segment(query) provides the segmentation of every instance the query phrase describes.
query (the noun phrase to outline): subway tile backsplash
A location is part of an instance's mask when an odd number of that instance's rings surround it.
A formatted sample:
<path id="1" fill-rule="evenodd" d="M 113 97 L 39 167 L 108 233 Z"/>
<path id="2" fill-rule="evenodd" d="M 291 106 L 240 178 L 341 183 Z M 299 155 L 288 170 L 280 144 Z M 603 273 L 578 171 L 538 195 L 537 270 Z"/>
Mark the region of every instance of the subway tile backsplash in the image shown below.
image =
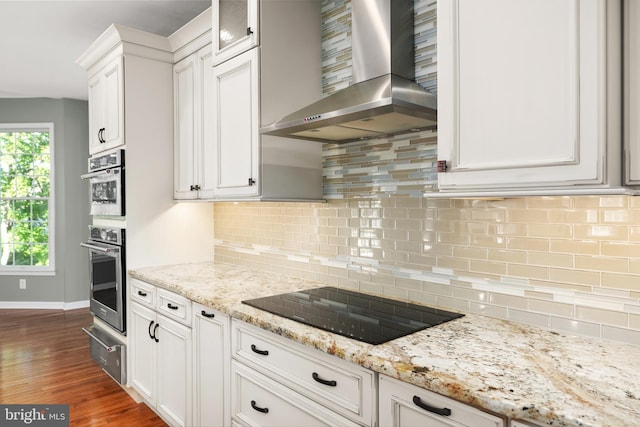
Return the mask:
<path id="1" fill-rule="evenodd" d="M 604 220 L 612 202 L 630 213 L 629 218 L 635 218 L 640 209 L 632 196 L 601 196 L 529 197 L 494 201 L 416 198 L 404 194 L 376 193 L 372 195 L 328 200 L 324 203 L 215 203 L 216 259 L 324 282 L 332 285 L 384 294 L 388 296 L 521 322 L 573 333 L 625 341 L 640 344 L 640 272 L 630 266 L 640 263 L 640 243 L 630 240 L 628 232 L 606 239 L 585 238 L 575 232 L 589 223 L 595 227 L 586 211 L 592 211 L 595 202 L 599 222 Z M 528 219 L 527 227 L 517 227 L 523 217 L 509 213 L 529 210 L 545 211 Z M 549 218 L 565 218 L 565 214 L 584 221 L 556 224 Z M 628 230 L 638 225 L 634 222 L 617 224 Z M 560 237 L 556 229 L 567 227 Z"/>
<path id="2" fill-rule="evenodd" d="M 321 281 L 331 285 L 383 294 L 391 297 L 548 328 L 569 333 L 640 344 L 640 197 L 620 196 L 577 196 L 531 197 L 496 200 L 459 200 L 428 197 L 436 188 L 437 129 L 390 138 L 339 145 L 325 144 L 323 150 L 325 203 L 283 203 L 227 202 L 214 204 L 215 258 L 220 261 Z M 350 0 L 323 1 L 323 92 L 330 93 L 350 83 Z M 435 0 L 416 0 L 416 79 L 426 89 L 436 92 Z"/>

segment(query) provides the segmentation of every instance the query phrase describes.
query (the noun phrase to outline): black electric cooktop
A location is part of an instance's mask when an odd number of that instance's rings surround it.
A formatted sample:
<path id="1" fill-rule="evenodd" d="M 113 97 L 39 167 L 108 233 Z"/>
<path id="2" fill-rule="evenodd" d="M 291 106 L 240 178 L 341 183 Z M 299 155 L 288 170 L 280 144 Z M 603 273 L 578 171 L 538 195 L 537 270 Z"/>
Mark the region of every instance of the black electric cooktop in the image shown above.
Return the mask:
<path id="1" fill-rule="evenodd" d="M 323 287 L 312 289 L 241 301 L 249 305 L 289 319 L 354 339 L 372 344 L 380 344 L 463 316 L 465 315 L 438 309 L 389 299 L 331 287 Z"/>

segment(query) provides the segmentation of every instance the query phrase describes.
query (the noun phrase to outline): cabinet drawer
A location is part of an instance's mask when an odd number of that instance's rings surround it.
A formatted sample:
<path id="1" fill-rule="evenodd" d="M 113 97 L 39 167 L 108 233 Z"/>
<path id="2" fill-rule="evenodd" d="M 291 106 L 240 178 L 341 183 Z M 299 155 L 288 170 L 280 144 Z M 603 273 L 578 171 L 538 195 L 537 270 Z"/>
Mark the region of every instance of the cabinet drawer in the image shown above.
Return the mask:
<path id="1" fill-rule="evenodd" d="M 130 285 L 131 289 L 130 296 L 131 300 L 139 303 L 150 308 L 155 308 L 155 294 L 156 290 L 155 286 L 146 283 L 134 278 L 130 278 Z"/>
<path id="2" fill-rule="evenodd" d="M 440 426 L 502 427 L 506 424 L 504 419 L 484 412 L 457 401 L 421 388 L 380 374 L 379 379 L 379 425 L 399 427 L 419 425 Z M 439 414 L 435 412 L 443 410 L 444 414 Z"/>
<path id="3" fill-rule="evenodd" d="M 538 427 L 538 426 L 542 427 L 544 425 L 536 423 L 530 421 L 514 420 L 510 420 L 510 422 L 509 427 Z"/>
<path id="4" fill-rule="evenodd" d="M 288 388 L 233 360 L 232 365 L 232 415 L 235 421 L 248 425 L 293 427 L 314 426 L 354 426 L 358 425 L 305 398 Z"/>
<path id="5" fill-rule="evenodd" d="M 158 312 L 189 327 L 191 324 L 191 301 L 184 297 L 164 289 L 157 289 L 157 303 L 156 308 Z"/>
<path id="6" fill-rule="evenodd" d="M 335 357 L 304 346 L 239 321 L 233 321 L 233 345 L 234 357 L 270 377 L 354 421 L 368 425 L 373 425 L 375 409 L 375 378 L 373 372 Z"/>

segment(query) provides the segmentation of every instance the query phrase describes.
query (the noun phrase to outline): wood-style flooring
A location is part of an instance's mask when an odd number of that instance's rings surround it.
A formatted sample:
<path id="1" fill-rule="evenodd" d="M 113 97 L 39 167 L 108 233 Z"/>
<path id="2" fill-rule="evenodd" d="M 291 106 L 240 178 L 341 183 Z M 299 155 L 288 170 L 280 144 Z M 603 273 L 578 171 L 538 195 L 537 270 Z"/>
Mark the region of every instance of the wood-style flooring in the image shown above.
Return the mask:
<path id="1" fill-rule="evenodd" d="M 0 314 L 0 404 L 70 404 L 70 426 L 129 426 L 144 427 L 167 426 L 156 414 L 143 403 L 137 403 L 90 358 L 88 337 L 80 328 L 92 325 L 92 316 L 87 309 L 67 310 L 25 310 L 1 309 Z"/>

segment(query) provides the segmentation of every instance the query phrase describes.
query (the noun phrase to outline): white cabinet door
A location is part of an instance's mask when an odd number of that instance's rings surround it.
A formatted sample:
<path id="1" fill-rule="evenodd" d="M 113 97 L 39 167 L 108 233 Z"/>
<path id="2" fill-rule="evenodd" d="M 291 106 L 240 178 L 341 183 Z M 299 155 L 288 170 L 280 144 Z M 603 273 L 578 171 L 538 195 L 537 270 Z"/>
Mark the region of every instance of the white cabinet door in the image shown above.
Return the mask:
<path id="1" fill-rule="evenodd" d="M 227 426 L 231 424 L 230 407 L 230 351 L 229 344 L 230 340 L 229 317 L 226 315 L 199 304 L 194 303 L 193 318 L 193 380 L 194 384 L 193 393 L 193 426 Z"/>
<path id="2" fill-rule="evenodd" d="M 618 77 L 606 67 L 615 67 L 616 55 L 608 56 L 608 37 L 618 29 L 614 19 L 607 21 L 607 16 L 616 14 L 606 9 L 615 3 L 598 0 L 524 0 L 516 2 L 509 0 L 443 0 L 438 2 L 438 158 L 447 162 L 447 171 L 439 173 L 439 187 L 443 190 L 550 187 L 582 184 L 593 185 L 604 184 L 607 166 L 606 145 L 620 142 L 607 140 L 608 100 L 613 106 L 619 91 L 608 85 L 607 77 L 615 81 Z"/>
<path id="3" fill-rule="evenodd" d="M 624 135 L 626 160 L 625 165 L 625 184 L 632 185 L 640 185 L 640 123 L 638 119 L 640 115 L 640 31 L 640 4 L 634 0 L 625 0 L 624 7 L 624 36 L 625 40 L 624 58 Z"/>
<path id="4" fill-rule="evenodd" d="M 197 132 L 196 115 L 196 100 L 197 58 L 194 53 L 174 65 L 173 75 L 174 87 L 174 199 L 193 199 L 197 197 L 197 193 L 194 188 L 197 184 L 197 178 L 195 166 L 196 136 Z"/>
<path id="5" fill-rule="evenodd" d="M 164 316 L 158 315 L 157 321 L 159 325 L 155 335 L 157 341 L 156 346 L 158 371 L 157 376 L 157 396 L 156 407 L 161 416 L 173 425 L 183 426 L 191 425 L 191 393 L 192 389 L 191 356 L 192 345 L 191 340 L 191 329 Z"/>
<path id="6" fill-rule="evenodd" d="M 124 102 L 123 98 L 124 84 L 123 64 L 124 58 L 120 57 L 104 70 L 105 90 L 104 95 L 105 117 L 105 130 L 103 133 L 104 145 L 107 150 L 124 144 L 124 125 L 123 116 Z"/>
<path id="7" fill-rule="evenodd" d="M 212 4 L 214 63 L 219 64 L 258 45 L 259 41 L 258 14 L 259 0 L 213 0 Z"/>
<path id="8" fill-rule="evenodd" d="M 124 88 L 123 61 L 122 56 L 118 56 L 89 79 L 89 95 L 90 155 L 124 145 L 124 126 L 123 115 L 124 107 L 123 92 Z"/>
<path id="9" fill-rule="evenodd" d="M 198 91 L 201 98 L 198 107 L 199 114 L 197 116 L 199 120 L 198 127 L 200 134 L 200 140 L 196 154 L 196 168 L 198 171 L 198 198 L 203 199 L 212 199 L 215 193 L 216 176 L 215 149 L 214 127 L 212 118 L 214 114 L 213 105 L 214 94 L 213 91 L 213 62 L 212 47 L 209 45 L 198 52 L 197 57 L 198 59 L 199 81 Z"/>
<path id="10" fill-rule="evenodd" d="M 240 197 L 255 196 L 259 194 L 260 183 L 258 178 L 259 174 L 259 70 L 259 48 L 255 48 L 214 67 L 213 78 L 213 92 L 214 96 L 213 121 L 215 152 L 216 180 L 215 191 L 217 197 Z"/>
<path id="11" fill-rule="evenodd" d="M 215 169 L 213 162 L 213 140 L 211 119 L 212 113 L 212 56 L 211 45 L 208 45 L 174 65 L 174 199 L 178 200 L 207 198 L 212 196 L 214 187 Z"/>
<path id="12" fill-rule="evenodd" d="M 103 81 L 101 73 L 98 73 L 88 80 L 88 103 L 89 125 L 89 150 L 90 154 L 94 154 L 102 150 L 102 138 L 101 138 L 103 118 L 103 97 L 102 93 L 103 89 Z"/>
<path id="13" fill-rule="evenodd" d="M 156 350 L 156 344 L 153 338 L 153 331 L 156 325 L 156 313 L 152 310 L 136 303 L 132 303 L 129 330 L 131 338 L 129 343 L 131 356 L 130 359 L 130 382 L 136 391 L 141 394 L 146 401 L 151 405 L 155 405 L 156 399 L 156 373 L 157 369 Z"/>
<path id="14" fill-rule="evenodd" d="M 506 424 L 504 419 L 486 413 L 467 405 L 407 383 L 402 382 L 384 375 L 379 375 L 379 425 L 391 427 L 407 427 L 420 425 L 434 427 L 504 427 Z"/>

